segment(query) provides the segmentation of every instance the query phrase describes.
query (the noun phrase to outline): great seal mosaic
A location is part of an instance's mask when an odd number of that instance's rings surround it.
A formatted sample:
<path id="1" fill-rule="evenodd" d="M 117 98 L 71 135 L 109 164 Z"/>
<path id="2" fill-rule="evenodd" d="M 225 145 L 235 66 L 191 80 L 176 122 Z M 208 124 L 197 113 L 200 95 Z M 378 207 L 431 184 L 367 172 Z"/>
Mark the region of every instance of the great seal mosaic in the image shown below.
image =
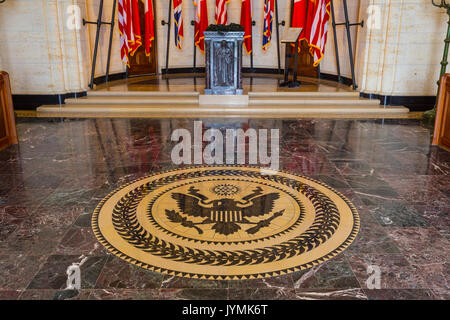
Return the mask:
<path id="1" fill-rule="evenodd" d="M 359 216 L 353 205 L 341 194 L 324 184 L 304 176 L 283 172 L 267 172 L 257 167 L 231 166 L 197 167 L 157 173 L 130 183 L 109 194 L 98 206 L 93 215 L 92 226 L 97 238 L 107 249 L 120 258 L 146 269 L 167 274 L 191 278 L 232 280 L 271 277 L 302 270 L 319 264 L 337 255 L 350 245 L 359 230 Z"/>

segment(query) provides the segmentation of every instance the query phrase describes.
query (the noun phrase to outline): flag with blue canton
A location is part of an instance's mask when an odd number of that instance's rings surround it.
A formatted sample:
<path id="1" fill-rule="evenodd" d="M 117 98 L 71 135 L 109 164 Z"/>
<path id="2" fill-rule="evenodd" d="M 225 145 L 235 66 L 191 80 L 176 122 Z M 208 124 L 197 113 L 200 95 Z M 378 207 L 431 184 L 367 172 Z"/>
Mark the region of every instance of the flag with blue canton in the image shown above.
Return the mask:
<path id="1" fill-rule="evenodd" d="M 174 14 L 174 22 L 175 40 L 175 44 L 177 48 L 181 49 L 181 41 L 183 37 L 183 27 L 182 6 L 182 0 L 173 0 Z"/>
<path id="2" fill-rule="evenodd" d="M 272 29 L 274 14 L 274 0 L 264 0 L 264 20 L 263 41 L 263 50 L 267 50 L 267 49 L 271 42 L 272 36 Z"/>

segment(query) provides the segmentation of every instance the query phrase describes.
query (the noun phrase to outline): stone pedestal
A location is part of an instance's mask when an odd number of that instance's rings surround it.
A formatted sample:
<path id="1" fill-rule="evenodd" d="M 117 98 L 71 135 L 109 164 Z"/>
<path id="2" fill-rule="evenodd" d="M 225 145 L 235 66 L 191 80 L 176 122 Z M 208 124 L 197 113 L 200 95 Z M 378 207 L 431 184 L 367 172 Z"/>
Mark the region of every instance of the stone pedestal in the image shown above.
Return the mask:
<path id="1" fill-rule="evenodd" d="M 206 82 L 205 95 L 243 95 L 242 82 L 242 49 L 244 37 L 244 32 L 238 31 L 205 31 L 205 47 L 206 69 Z"/>

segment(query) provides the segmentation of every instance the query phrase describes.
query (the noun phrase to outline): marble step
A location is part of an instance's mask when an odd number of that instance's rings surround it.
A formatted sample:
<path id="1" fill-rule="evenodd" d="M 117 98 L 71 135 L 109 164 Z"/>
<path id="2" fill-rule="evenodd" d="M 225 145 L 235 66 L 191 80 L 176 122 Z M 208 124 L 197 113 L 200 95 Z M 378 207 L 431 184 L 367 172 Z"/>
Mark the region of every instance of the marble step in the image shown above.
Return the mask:
<path id="1" fill-rule="evenodd" d="M 370 109 L 382 109 L 383 106 L 376 104 L 369 105 L 353 104 L 344 105 L 334 104 L 304 103 L 306 104 L 289 104 L 281 105 L 281 103 L 268 105 L 264 104 L 234 105 L 207 105 L 209 104 L 200 105 L 197 103 L 187 103 L 183 104 L 179 103 L 132 103 L 126 102 L 118 103 L 120 102 L 112 103 L 89 103 L 73 103 L 62 105 L 62 108 L 70 107 L 89 108 L 98 108 L 96 107 L 105 108 L 139 108 L 143 109 L 150 108 L 167 108 L 180 109 L 193 108 L 200 109 L 209 108 L 230 109 L 234 108 L 247 109 L 259 109 L 263 110 L 278 109 L 282 108 L 294 110 L 305 109 L 359 109 L 363 108 Z"/>
<path id="2" fill-rule="evenodd" d="M 191 91 L 193 92 L 189 92 L 179 91 L 181 92 L 173 91 L 108 91 L 105 90 L 101 91 L 88 91 L 87 94 L 88 97 L 197 97 L 200 95 L 199 92 Z"/>
<path id="3" fill-rule="evenodd" d="M 177 105 L 198 104 L 198 97 L 188 97 L 180 96 L 162 97 L 140 96 L 121 96 L 115 97 L 97 96 L 89 96 L 76 99 L 77 98 L 70 98 L 65 100 L 65 105 L 81 105 L 85 104 L 90 105 L 96 104 L 101 105 L 122 105 L 126 104 L 135 105 Z"/>
<path id="4" fill-rule="evenodd" d="M 354 98 L 356 99 L 336 98 L 328 99 L 320 98 L 298 99 L 280 99 L 274 98 L 272 99 L 259 99 L 255 100 L 253 99 L 249 101 L 249 105 L 266 106 L 285 106 L 290 105 L 301 106 L 305 105 L 316 106 L 314 105 L 321 106 L 325 105 L 338 106 L 349 106 L 372 107 L 380 107 L 380 100 L 374 99 Z"/>
<path id="5" fill-rule="evenodd" d="M 181 108 L 176 108 L 164 106 L 150 106 L 148 107 L 124 105 L 121 106 L 117 105 L 108 106 L 100 105 L 83 106 L 71 105 L 60 106 L 41 106 L 37 110 L 39 116 L 64 116 L 64 114 L 73 116 L 78 115 L 90 116 L 95 116 L 99 115 L 103 116 L 112 115 L 139 116 L 144 115 L 167 116 L 178 115 L 176 116 L 194 117 L 204 115 L 227 116 L 244 116 L 248 115 L 257 116 L 271 116 L 276 117 L 280 116 L 299 117 L 303 115 L 326 114 L 339 114 L 343 115 L 364 114 L 406 114 L 410 110 L 404 107 L 372 108 L 363 107 L 359 108 L 343 108 L 338 106 L 333 108 L 329 106 L 318 107 L 316 106 L 306 108 L 287 108 L 283 107 L 275 108 L 253 107 L 209 107 L 192 105 Z"/>
<path id="6" fill-rule="evenodd" d="M 278 98 L 276 99 L 295 98 L 301 99 L 322 98 L 326 99 L 339 98 L 339 99 L 346 98 L 359 98 L 360 94 L 359 92 L 355 92 L 351 91 L 347 92 L 295 92 L 289 91 L 291 92 L 278 91 L 280 92 L 249 92 L 248 94 L 250 100 L 255 99 L 273 99 Z"/>
<path id="7" fill-rule="evenodd" d="M 198 104 L 198 97 L 184 97 L 180 96 L 168 97 L 148 97 L 130 96 L 126 97 L 122 96 L 118 97 L 105 97 L 87 96 L 89 97 L 75 98 L 70 98 L 65 100 L 66 105 L 127 105 L 140 105 L 144 106 L 151 105 L 167 105 L 176 106 L 193 105 Z M 281 98 L 279 99 L 263 99 L 249 100 L 249 106 L 265 107 L 284 106 L 288 107 L 317 106 L 325 106 L 364 107 L 380 107 L 380 101 L 375 99 L 372 100 L 360 98 L 351 99 L 341 98 L 326 99 L 315 97 L 316 98 L 302 99 Z"/>

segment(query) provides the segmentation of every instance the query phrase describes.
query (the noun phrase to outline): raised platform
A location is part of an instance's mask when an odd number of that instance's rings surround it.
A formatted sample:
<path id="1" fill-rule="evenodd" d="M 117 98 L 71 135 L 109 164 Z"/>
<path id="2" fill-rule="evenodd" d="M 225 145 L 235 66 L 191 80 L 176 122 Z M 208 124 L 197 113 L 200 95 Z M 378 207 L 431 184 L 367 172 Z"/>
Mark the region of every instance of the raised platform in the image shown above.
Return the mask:
<path id="1" fill-rule="evenodd" d="M 278 88 L 279 76 L 253 76 L 244 78 L 244 96 L 204 96 L 202 91 L 204 79 L 195 75 L 176 75 L 169 78 L 155 77 L 137 78 L 119 81 L 99 86 L 85 97 L 76 99 L 66 99 L 66 104 L 58 106 L 40 106 L 37 111 L 39 117 L 91 117 L 104 116 L 119 117 L 209 117 L 213 116 L 228 117 L 275 117 L 292 118 L 327 114 L 331 116 L 340 115 L 364 115 L 368 117 L 397 114 L 407 114 L 409 110 L 403 107 L 382 107 L 379 100 L 360 98 L 359 93 L 343 85 L 327 81 L 319 81 L 315 79 L 301 78 L 302 87 L 294 89 Z"/>

